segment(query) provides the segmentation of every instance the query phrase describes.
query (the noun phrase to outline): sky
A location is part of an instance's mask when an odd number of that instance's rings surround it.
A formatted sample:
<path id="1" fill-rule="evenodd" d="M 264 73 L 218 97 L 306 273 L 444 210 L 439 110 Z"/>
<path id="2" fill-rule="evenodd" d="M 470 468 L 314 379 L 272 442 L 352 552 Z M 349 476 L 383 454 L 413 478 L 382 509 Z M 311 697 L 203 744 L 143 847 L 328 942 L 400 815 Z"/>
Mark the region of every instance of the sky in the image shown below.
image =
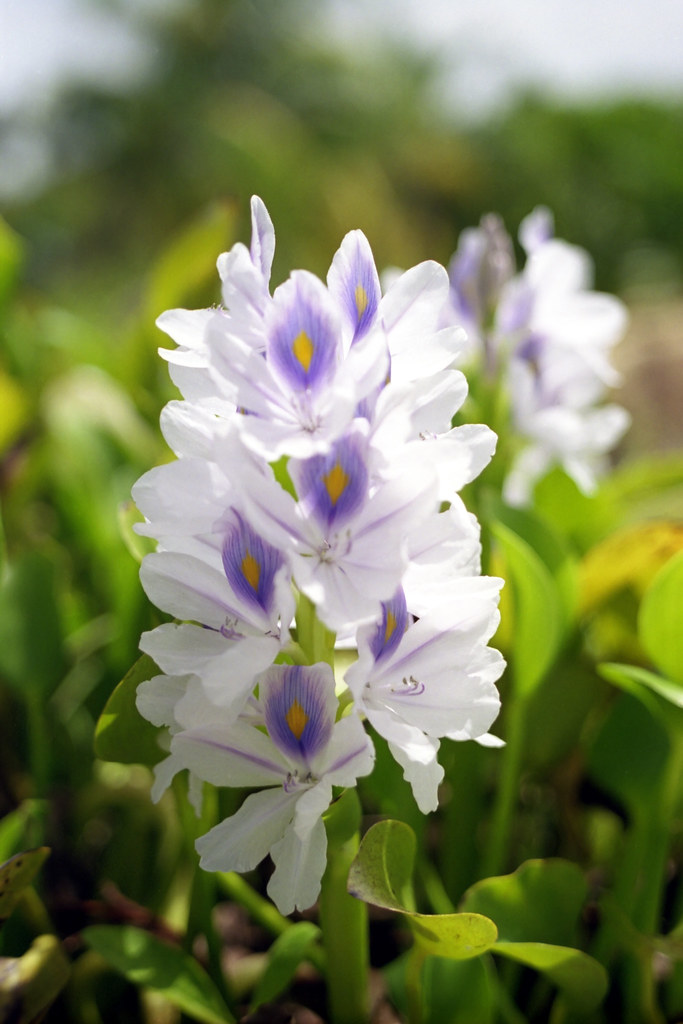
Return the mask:
<path id="1" fill-rule="evenodd" d="M 445 66 L 443 104 L 465 117 L 484 115 L 504 104 L 513 86 L 533 86 L 561 98 L 574 100 L 627 94 L 648 94 L 683 97 L 683 0 L 514 0 L 395 0 L 373 3 L 366 0 L 332 0 L 327 6 L 330 30 L 353 46 L 378 34 L 393 34 L 440 56 Z"/>
<path id="2" fill-rule="evenodd" d="M 393 36 L 438 56 L 442 70 L 437 99 L 454 117 L 478 119 L 505 105 L 518 86 L 533 86 L 558 98 L 571 100 L 645 94 L 683 98 L 683 0 L 507 0 L 319 0 L 309 31 L 320 41 L 371 49 L 377 39 Z M 117 4 L 94 0 L 0 0 L 0 117 L 14 117 L 15 126 L 5 137 L 0 148 L 0 199 L 38 188 L 51 161 L 40 133 L 40 118 L 49 116 L 50 101 L 61 84 L 91 80 L 113 90 L 132 89 L 155 68 L 154 42 L 146 31 L 145 13 L 166 13 L 193 0 L 117 0 Z"/>

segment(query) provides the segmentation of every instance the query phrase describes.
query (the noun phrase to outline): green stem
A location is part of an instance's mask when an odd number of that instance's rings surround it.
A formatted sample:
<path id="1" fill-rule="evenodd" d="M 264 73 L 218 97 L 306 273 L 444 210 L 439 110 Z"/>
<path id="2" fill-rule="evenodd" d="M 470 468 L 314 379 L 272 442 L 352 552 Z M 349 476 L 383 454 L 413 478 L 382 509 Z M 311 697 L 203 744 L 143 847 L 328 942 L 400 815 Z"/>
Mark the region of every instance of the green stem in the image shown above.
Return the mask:
<path id="1" fill-rule="evenodd" d="M 315 605 L 304 594 L 300 594 L 296 612 L 297 640 L 299 646 L 312 664 L 323 662 L 334 668 L 334 652 L 335 634 L 328 630 L 317 617 Z"/>
<path id="2" fill-rule="evenodd" d="M 447 800 L 442 811 L 443 826 L 441 835 L 439 869 L 442 881 L 450 900 L 456 904 L 470 884 L 476 881 L 480 857 L 477 841 L 477 833 L 484 799 L 483 774 L 487 752 L 484 748 L 473 742 L 452 743 L 442 746 L 443 755 L 441 759 L 445 769 Z"/>
<path id="3" fill-rule="evenodd" d="M 369 1020 L 369 949 L 367 907 L 365 903 L 349 895 L 346 888 L 348 873 L 359 846 L 358 833 L 336 847 L 332 843 L 328 848 L 328 861 L 322 884 L 320 903 L 320 920 L 327 963 L 328 1000 L 331 1024 L 362 1024 Z"/>
<path id="4" fill-rule="evenodd" d="M 663 782 L 660 799 L 652 804 L 652 815 L 645 824 L 643 839 L 644 847 L 641 886 L 634 916 L 634 924 L 644 935 L 653 936 L 660 931 L 660 921 L 673 823 L 675 819 L 680 782 L 683 772 L 683 742 L 671 729 L 672 747 Z"/>
<path id="5" fill-rule="evenodd" d="M 491 828 L 483 861 L 482 877 L 489 877 L 502 873 L 508 865 L 511 829 L 517 806 L 525 733 L 526 701 L 514 692 L 508 702 L 508 715 L 506 731 L 506 745 L 502 752 L 501 761 L 501 779 L 494 806 Z"/>
<path id="6" fill-rule="evenodd" d="M 411 1024 L 422 1024 L 423 1018 L 423 1002 L 422 973 L 426 955 L 418 946 L 414 945 L 409 954 L 406 964 L 406 994 L 408 1010 L 408 1019 Z"/>
<path id="7" fill-rule="evenodd" d="M 222 967 L 222 946 L 213 921 L 213 910 L 216 903 L 217 881 L 215 875 L 204 871 L 199 867 L 197 855 L 194 846 L 195 839 L 207 831 L 215 824 L 217 816 L 217 794 L 213 788 L 205 785 L 202 813 L 200 817 L 196 817 L 189 803 L 184 789 L 185 780 L 176 775 L 172 785 L 178 813 L 182 823 L 184 836 L 188 842 L 190 862 L 194 870 L 188 913 L 186 940 L 187 948 L 191 951 L 195 935 L 202 934 L 206 939 L 210 973 L 222 996 L 229 1006 L 234 1004 Z"/>

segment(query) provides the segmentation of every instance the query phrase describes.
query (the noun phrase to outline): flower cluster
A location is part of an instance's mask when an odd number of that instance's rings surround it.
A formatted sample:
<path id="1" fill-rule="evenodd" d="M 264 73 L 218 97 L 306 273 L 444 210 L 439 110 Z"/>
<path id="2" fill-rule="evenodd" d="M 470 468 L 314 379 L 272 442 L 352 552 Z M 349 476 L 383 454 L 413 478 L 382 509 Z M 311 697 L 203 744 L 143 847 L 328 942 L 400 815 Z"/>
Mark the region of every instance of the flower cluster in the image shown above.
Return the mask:
<path id="1" fill-rule="evenodd" d="M 497 625 L 500 580 L 480 576 L 478 525 L 457 494 L 490 461 L 497 438 L 486 426 L 452 427 L 452 418 L 467 394 L 466 378 L 452 366 L 466 342 L 463 330 L 440 323 L 450 284 L 445 269 L 429 261 L 406 271 L 383 295 L 369 244 L 360 230 L 347 234 L 334 258 L 325 283 L 306 271 L 296 271 L 271 294 L 269 284 L 275 233 L 263 202 L 252 199 L 252 246 L 236 245 L 218 260 L 224 303 L 219 309 L 165 312 L 157 322 L 178 346 L 161 352 L 184 399 L 169 403 L 162 413 L 162 430 L 177 459 L 144 475 L 133 490 L 145 520 L 138 530 L 158 541 L 157 550 L 144 559 L 140 578 L 151 601 L 177 619 L 142 635 L 141 646 L 163 673 L 140 685 L 137 706 L 144 717 L 169 731 L 169 754 L 156 769 L 153 797 L 158 798 L 178 771 L 189 770 L 191 799 L 200 800 L 202 783 L 255 789 L 237 812 L 197 841 L 205 869 L 248 871 L 270 853 L 275 866 L 268 892 L 283 913 L 305 908 L 317 898 L 327 852 L 322 816 L 333 799 L 333 786 L 350 786 L 372 770 L 374 749 L 367 723 L 387 741 L 423 812 L 434 810 L 443 770 L 436 759 L 441 738 L 497 744 L 488 731 L 500 708 L 495 682 L 504 668 L 500 653 L 486 646 Z M 357 658 L 337 682 L 329 662 L 335 635 L 338 646 L 357 649 Z"/>
<path id="2" fill-rule="evenodd" d="M 479 227 L 463 231 L 449 268 L 451 284 L 450 317 L 465 327 L 470 343 L 470 356 L 474 356 L 487 380 L 499 383 L 510 406 L 512 430 L 522 445 L 514 457 L 503 495 L 512 504 L 526 504 L 535 481 L 555 464 L 560 464 L 584 491 L 592 490 L 605 462 L 605 455 L 617 442 L 629 424 L 628 414 L 619 406 L 603 403 L 607 389 L 618 383 L 618 375 L 610 363 L 610 350 L 624 333 L 626 310 L 615 297 L 590 291 L 592 268 L 586 251 L 553 237 L 552 217 L 548 211 L 539 207 L 520 224 L 520 242 L 527 256 L 524 268 L 517 273 L 512 240 L 496 215 L 484 216 Z"/>

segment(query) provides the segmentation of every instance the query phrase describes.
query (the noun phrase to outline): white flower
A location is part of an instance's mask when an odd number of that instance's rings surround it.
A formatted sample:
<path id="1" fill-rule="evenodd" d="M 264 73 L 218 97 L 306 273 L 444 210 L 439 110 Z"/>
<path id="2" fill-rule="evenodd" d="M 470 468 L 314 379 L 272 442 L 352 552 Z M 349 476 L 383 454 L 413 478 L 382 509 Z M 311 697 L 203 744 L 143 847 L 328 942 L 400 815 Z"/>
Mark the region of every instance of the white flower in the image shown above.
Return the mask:
<path id="1" fill-rule="evenodd" d="M 434 810 L 438 804 L 437 787 L 443 773 L 436 761 L 439 737 L 489 740 L 488 731 L 501 706 L 494 682 L 503 672 L 504 662 L 499 653 L 485 645 L 498 624 L 497 597 L 502 580 L 483 577 L 454 581 L 449 598 L 442 606 L 412 622 L 403 592 L 399 589 L 390 602 L 383 603 L 381 620 L 360 630 L 358 638 L 358 659 L 346 672 L 345 679 L 356 703 L 377 731 L 389 741 L 389 746 L 411 784 L 416 801 L 423 812 Z"/>
<path id="2" fill-rule="evenodd" d="M 326 861 L 326 835 L 321 817 L 332 800 L 332 786 L 352 786 L 373 768 L 374 751 L 358 717 L 352 714 L 335 723 L 337 705 L 332 670 L 325 664 L 310 666 L 274 666 L 259 678 L 259 702 L 266 731 L 240 720 L 231 727 L 210 723 L 175 733 L 171 745 L 172 756 L 201 779 L 218 786 L 263 787 L 246 799 L 240 810 L 197 841 L 201 867 L 213 871 L 250 871 L 270 852 L 275 866 L 267 891 L 283 914 L 305 909 L 316 901 Z"/>

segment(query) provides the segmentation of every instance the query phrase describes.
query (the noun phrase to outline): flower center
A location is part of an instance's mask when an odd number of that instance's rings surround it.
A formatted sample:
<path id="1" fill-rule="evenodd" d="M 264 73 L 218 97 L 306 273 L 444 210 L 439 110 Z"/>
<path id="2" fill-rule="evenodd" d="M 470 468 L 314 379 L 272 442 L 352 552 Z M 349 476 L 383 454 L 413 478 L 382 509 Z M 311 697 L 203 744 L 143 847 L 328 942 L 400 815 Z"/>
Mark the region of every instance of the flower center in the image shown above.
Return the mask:
<path id="1" fill-rule="evenodd" d="M 292 351 L 295 357 L 305 372 L 308 373 L 312 360 L 314 352 L 314 346 L 313 342 L 307 333 L 301 330 L 292 343 Z"/>
<path id="2" fill-rule="evenodd" d="M 295 698 L 285 716 L 285 720 L 290 730 L 297 740 L 300 740 L 306 725 L 310 717 L 296 698 Z"/>

